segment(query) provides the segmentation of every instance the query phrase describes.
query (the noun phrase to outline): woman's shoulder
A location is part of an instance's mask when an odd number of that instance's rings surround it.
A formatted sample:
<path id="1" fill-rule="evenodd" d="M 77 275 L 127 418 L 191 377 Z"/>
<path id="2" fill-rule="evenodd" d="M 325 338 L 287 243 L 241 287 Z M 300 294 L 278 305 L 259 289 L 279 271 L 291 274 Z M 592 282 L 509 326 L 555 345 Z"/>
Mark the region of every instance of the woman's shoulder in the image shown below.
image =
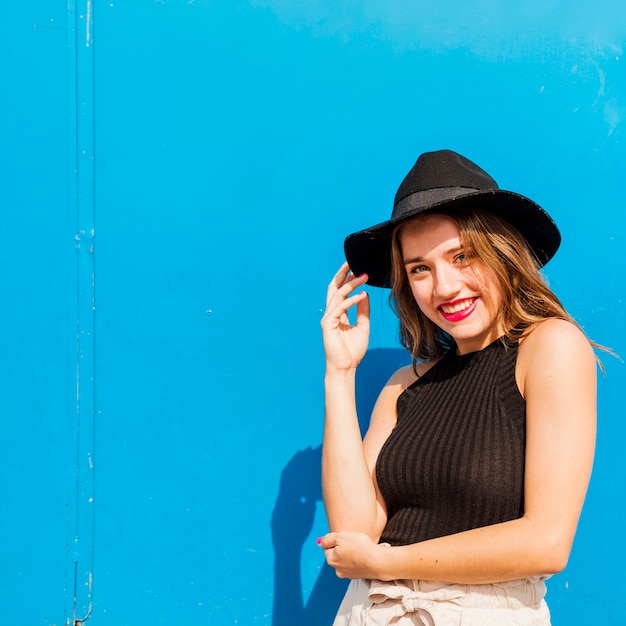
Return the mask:
<path id="1" fill-rule="evenodd" d="M 532 375 L 540 372 L 542 376 L 550 377 L 566 369 L 572 370 L 581 367 L 586 368 L 595 365 L 595 354 L 591 343 L 581 328 L 574 323 L 567 320 L 556 318 L 550 318 L 539 323 L 520 340 L 517 367 L 517 376 L 520 389 L 523 393 L 525 382 Z"/>
<path id="2" fill-rule="evenodd" d="M 592 352 L 591 343 L 579 326 L 568 320 L 557 318 L 549 318 L 535 325 L 519 342 L 520 355 L 524 353 L 534 357 L 543 354 L 557 352 L 567 354 L 581 349 L 588 353 Z"/>

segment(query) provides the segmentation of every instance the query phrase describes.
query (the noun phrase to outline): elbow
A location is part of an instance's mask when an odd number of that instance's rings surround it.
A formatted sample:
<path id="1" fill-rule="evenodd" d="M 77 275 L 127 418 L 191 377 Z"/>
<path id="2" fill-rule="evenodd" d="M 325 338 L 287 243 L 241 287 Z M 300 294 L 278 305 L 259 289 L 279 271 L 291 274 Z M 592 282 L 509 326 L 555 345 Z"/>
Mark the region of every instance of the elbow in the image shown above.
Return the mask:
<path id="1" fill-rule="evenodd" d="M 564 540 L 561 536 L 543 543 L 542 544 L 537 555 L 538 559 L 538 571 L 546 575 L 553 575 L 562 572 L 566 567 L 568 563 L 571 550 L 571 542 Z"/>
<path id="2" fill-rule="evenodd" d="M 569 555 L 554 555 L 554 556 L 547 558 L 542 559 L 540 570 L 544 575 L 553 575 L 557 574 L 561 572 L 566 568 L 568 561 Z"/>
<path id="3" fill-rule="evenodd" d="M 549 520 L 549 523 L 540 523 L 529 515 L 523 519 L 527 524 L 527 541 L 526 545 L 532 569 L 536 574 L 551 575 L 560 573 L 567 567 L 576 531 L 576 525 L 567 523 L 562 520 Z"/>

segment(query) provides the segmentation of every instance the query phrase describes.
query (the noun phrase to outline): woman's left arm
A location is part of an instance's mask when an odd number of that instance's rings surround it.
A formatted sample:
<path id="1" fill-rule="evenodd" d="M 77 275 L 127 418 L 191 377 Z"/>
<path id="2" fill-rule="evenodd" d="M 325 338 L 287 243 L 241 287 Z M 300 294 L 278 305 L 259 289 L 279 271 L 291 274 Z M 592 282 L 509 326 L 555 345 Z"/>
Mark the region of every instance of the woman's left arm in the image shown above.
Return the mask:
<path id="1" fill-rule="evenodd" d="M 519 349 L 517 372 L 518 385 L 526 400 L 527 430 L 525 477 L 525 511 L 522 518 L 405 546 L 393 547 L 377 545 L 371 539 L 357 533 L 331 533 L 320 540 L 329 564 L 335 568 L 339 576 L 348 578 L 417 579 L 454 583 L 480 584 L 559 572 L 566 566 L 587 489 L 594 456 L 596 420 L 596 359 L 588 340 L 576 326 L 564 320 L 550 319 L 539 324 L 522 342 Z"/>

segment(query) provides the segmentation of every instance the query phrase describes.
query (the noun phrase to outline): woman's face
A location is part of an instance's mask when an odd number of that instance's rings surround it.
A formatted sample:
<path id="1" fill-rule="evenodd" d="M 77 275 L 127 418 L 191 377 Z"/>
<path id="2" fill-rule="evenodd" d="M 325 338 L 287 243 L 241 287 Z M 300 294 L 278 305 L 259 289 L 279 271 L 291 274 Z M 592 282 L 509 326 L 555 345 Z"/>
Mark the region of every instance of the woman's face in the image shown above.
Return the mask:
<path id="1" fill-rule="evenodd" d="M 497 313 L 501 308 L 501 294 L 496 282 L 481 261 L 469 258 L 469 251 L 464 250 L 458 227 L 450 218 L 440 215 L 429 215 L 409 222 L 400 233 L 400 245 L 406 273 L 413 296 L 421 311 L 435 324 L 450 335 L 456 342 L 459 354 L 466 354 L 483 348 L 505 333 Z"/>

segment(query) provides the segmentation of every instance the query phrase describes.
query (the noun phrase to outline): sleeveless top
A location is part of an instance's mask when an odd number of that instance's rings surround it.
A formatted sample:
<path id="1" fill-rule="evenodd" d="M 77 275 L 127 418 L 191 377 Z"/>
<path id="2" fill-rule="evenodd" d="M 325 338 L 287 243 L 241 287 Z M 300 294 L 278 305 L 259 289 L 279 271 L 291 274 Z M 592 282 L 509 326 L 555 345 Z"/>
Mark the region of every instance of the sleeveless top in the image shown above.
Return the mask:
<path id="1" fill-rule="evenodd" d="M 399 396 L 397 403 L 397 424 L 380 451 L 376 467 L 377 482 L 388 509 L 388 520 L 380 541 L 395 545 L 404 545 L 518 518 L 523 515 L 523 492 L 526 430 L 525 417 L 525 402 L 516 384 L 515 371 L 517 343 L 501 337 L 482 350 L 460 356 L 451 350 Z"/>

